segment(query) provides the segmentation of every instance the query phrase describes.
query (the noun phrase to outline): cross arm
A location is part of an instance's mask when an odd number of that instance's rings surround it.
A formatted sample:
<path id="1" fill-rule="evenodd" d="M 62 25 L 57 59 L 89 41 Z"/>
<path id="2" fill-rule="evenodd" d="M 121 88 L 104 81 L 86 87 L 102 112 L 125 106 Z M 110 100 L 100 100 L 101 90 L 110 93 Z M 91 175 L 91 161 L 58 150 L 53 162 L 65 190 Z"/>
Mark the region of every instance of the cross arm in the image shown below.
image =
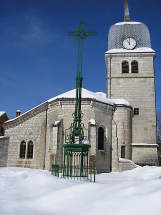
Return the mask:
<path id="1" fill-rule="evenodd" d="M 82 34 L 88 36 L 93 36 L 97 35 L 97 32 L 90 31 L 92 32 L 88 31 L 87 32 L 85 31 L 81 32 L 70 32 L 69 31 L 68 36 L 80 36 L 80 38 Z"/>
<path id="2" fill-rule="evenodd" d="M 92 32 L 85 32 L 87 36 L 93 36 L 97 35 L 97 32 L 90 31 Z"/>
<path id="3" fill-rule="evenodd" d="M 69 31 L 68 36 L 75 36 L 79 33 L 77 32 L 70 32 Z"/>

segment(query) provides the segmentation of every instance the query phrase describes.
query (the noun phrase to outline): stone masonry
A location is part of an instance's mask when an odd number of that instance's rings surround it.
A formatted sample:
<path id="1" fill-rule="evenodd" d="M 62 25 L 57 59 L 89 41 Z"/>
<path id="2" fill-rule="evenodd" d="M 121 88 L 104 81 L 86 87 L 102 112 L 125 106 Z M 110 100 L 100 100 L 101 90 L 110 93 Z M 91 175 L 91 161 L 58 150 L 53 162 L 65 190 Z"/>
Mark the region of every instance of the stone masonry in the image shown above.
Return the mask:
<path id="1" fill-rule="evenodd" d="M 3 136 L 1 137 L 0 138 L 0 167 L 6 167 L 7 166 L 7 162 L 8 150 L 9 137 L 5 137 Z"/>
<path id="2" fill-rule="evenodd" d="M 107 71 L 107 95 L 113 98 L 124 98 L 129 101 L 133 108 L 139 108 L 139 115 L 134 115 L 132 118 L 132 126 L 131 124 L 132 132 L 131 143 L 133 144 L 138 143 L 143 144 L 141 143 L 154 144 L 152 149 L 156 152 L 155 154 L 155 159 L 152 151 L 150 146 L 149 150 L 148 155 L 154 157 L 151 161 L 148 158 L 145 162 L 145 164 L 149 163 L 150 164 L 157 164 L 157 156 L 156 133 L 156 118 L 155 95 L 155 85 L 154 80 L 155 82 L 154 71 L 154 62 L 155 52 L 147 53 L 132 53 L 134 52 L 126 53 L 109 53 L 109 52 L 105 54 L 105 58 Z M 138 73 L 131 73 L 131 69 L 130 65 L 133 60 L 136 60 L 138 63 Z M 122 73 L 122 62 L 125 60 L 129 62 L 129 73 Z M 139 159 L 137 162 L 137 156 L 134 155 L 136 150 L 135 149 L 131 152 L 134 153 L 132 157 L 133 161 L 139 163 Z M 148 150 L 146 146 L 145 150 L 143 145 L 140 149 L 140 154 L 141 154 Z"/>

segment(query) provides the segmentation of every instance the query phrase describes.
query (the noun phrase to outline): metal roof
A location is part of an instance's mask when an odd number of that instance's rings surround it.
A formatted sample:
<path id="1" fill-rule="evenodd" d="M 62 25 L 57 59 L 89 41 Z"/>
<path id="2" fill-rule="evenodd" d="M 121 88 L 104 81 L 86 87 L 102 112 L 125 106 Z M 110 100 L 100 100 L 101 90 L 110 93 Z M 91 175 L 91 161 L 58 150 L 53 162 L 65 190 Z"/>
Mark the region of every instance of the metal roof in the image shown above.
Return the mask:
<path id="1" fill-rule="evenodd" d="M 151 48 L 151 44 L 149 31 L 146 25 L 140 22 L 122 22 L 118 23 L 114 24 L 116 25 L 112 25 L 109 31 L 108 42 L 108 50 L 124 48 L 123 45 L 123 41 L 127 38 L 131 38 L 135 39 L 137 43 L 136 48 L 144 47 L 148 47 Z"/>

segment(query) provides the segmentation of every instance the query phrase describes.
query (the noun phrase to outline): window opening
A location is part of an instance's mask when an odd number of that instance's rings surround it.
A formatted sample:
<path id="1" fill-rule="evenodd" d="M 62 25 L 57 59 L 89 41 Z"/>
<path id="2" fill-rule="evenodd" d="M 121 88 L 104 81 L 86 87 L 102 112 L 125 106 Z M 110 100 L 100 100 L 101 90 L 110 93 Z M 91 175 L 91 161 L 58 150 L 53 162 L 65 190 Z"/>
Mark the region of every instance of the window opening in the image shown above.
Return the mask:
<path id="1" fill-rule="evenodd" d="M 131 65 L 131 69 L 132 73 L 138 73 L 138 62 L 136 61 L 132 61 Z"/>
<path id="2" fill-rule="evenodd" d="M 122 73 L 129 73 L 129 63 L 127 61 L 123 61 L 125 62 L 122 62 Z"/>
<path id="3" fill-rule="evenodd" d="M 134 115 L 139 115 L 139 108 L 134 108 Z"/>
<path id="4" fill-rule="evenodd" d="M 1 132 L 3 135 L 4 131 L 3 127 L 1 127 L 1 128 Z"/>
<path id="5" fill-rule="evenodd" d="M 20 145 L 20 158 L 25 158 L 26 148 L 26 142 L 24 141 L 22 141 Z"/>
<path id="6" fill-rule="evenodd" d="M 99 127 L 98 132 L 98 150 L 104 150 L 104 129 L 101 127 Z"/>
<path id="7" fill-rule="evenodd" d="M 30 159 L 34 158 L 33 157 L 33 142 L 31 140 L 28 144 L 27 158 Z"/>
<path id="8" fill-rule="evenodd" d="M 125 158 L 125 146 L 121 146 L 121 158 Z"/>

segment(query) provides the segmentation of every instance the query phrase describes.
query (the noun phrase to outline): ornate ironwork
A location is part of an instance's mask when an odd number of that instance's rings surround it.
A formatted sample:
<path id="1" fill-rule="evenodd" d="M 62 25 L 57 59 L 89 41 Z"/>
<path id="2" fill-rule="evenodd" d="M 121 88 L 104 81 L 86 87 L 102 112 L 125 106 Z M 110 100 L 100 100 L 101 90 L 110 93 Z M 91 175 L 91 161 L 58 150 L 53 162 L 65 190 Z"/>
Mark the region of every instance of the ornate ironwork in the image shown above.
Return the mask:
<path id="1" fill-rule="evenodd" d="M 85 165 L 81 168 L 77 165 L 65 165 L 67 166 L 59 165 L 52 165 L 52 167 L 51 174 L 58 177 L 65 178 L 77 179 L 90 182 L 95 182 L 95 175 L 96 173 L 95 166 L 85 166 Z M 80 175 L 80 171 L 81 173 L 81 178 Z"/>
<path id="2" fill-rule="evenodd" d="M 79 137 L 79 144 L 81 144 L 83 139 L 84 139 L 84 133 L 83 129 L 84 125 L 81 122 L 82 115 L 81 110 L 81 102 L 82 84 L 83 79 L 82 74 L 82 65 L 83 47 L 83 40 L 85 40 L 89 36 L 93 36 L 97 34 L 97 33 L 92 31 L 88 31 L 88 29 L 84 27 L 84 23 L 83 20 L 80 20 L 79 24 L 79 28 L 77 28 L 73 31 L 75 32 L 69 32 L 68 35 L 70 36 L 74 36 L 75 39 L 78 40 L 78 59 L 77 70 L 76 85 L 76 89 L 75 108 L 75 112 L 73 113 L 74 121 L 71 125 L 69 129 L 70 131 L 70 133 L 66 139 L 67 141 L 67 143 L 73 143 L 73 145 L 76 141 L 76 137 Z"/>
<path id="3" fill-rule="evenodd" d="M 65 130 L 65 143 L 67 143 L 63 145 L 64 149 L 64 162 L 63 177 L 68 176 L 66 177 L 73 175 L 75 176 L 75 172 L 76 170 L 76 175 L 80 177 L 84 177 L 84 175 L 85 165 L 87 168 L 88 164 L 88 152 L 90 147 L 89 142 L 85 136 L 84 135 L 84 128 L 85 130 L 84 124 L 81 122 L 82 120 L 81 105 L 82 83 L 83 79 L 82 74 L 82 67 L 83 45 L 83 40 L 87 38 L 89 37 L 87 36 L 93 36 L 97 34 L 96 32 L 88 31 L 88 29 L 84 27 L 84 23 L 82 19 L 79 23 L 79 28 L 75 28 L 74 32 L 69 32 L 68 36 L 74 36 L 74 38 L 78 40 L 78 62 L 77 66 L 76 87 L 75 109 L 73 115 L 74 120 L 71 124 L 70 128 Z"/>

